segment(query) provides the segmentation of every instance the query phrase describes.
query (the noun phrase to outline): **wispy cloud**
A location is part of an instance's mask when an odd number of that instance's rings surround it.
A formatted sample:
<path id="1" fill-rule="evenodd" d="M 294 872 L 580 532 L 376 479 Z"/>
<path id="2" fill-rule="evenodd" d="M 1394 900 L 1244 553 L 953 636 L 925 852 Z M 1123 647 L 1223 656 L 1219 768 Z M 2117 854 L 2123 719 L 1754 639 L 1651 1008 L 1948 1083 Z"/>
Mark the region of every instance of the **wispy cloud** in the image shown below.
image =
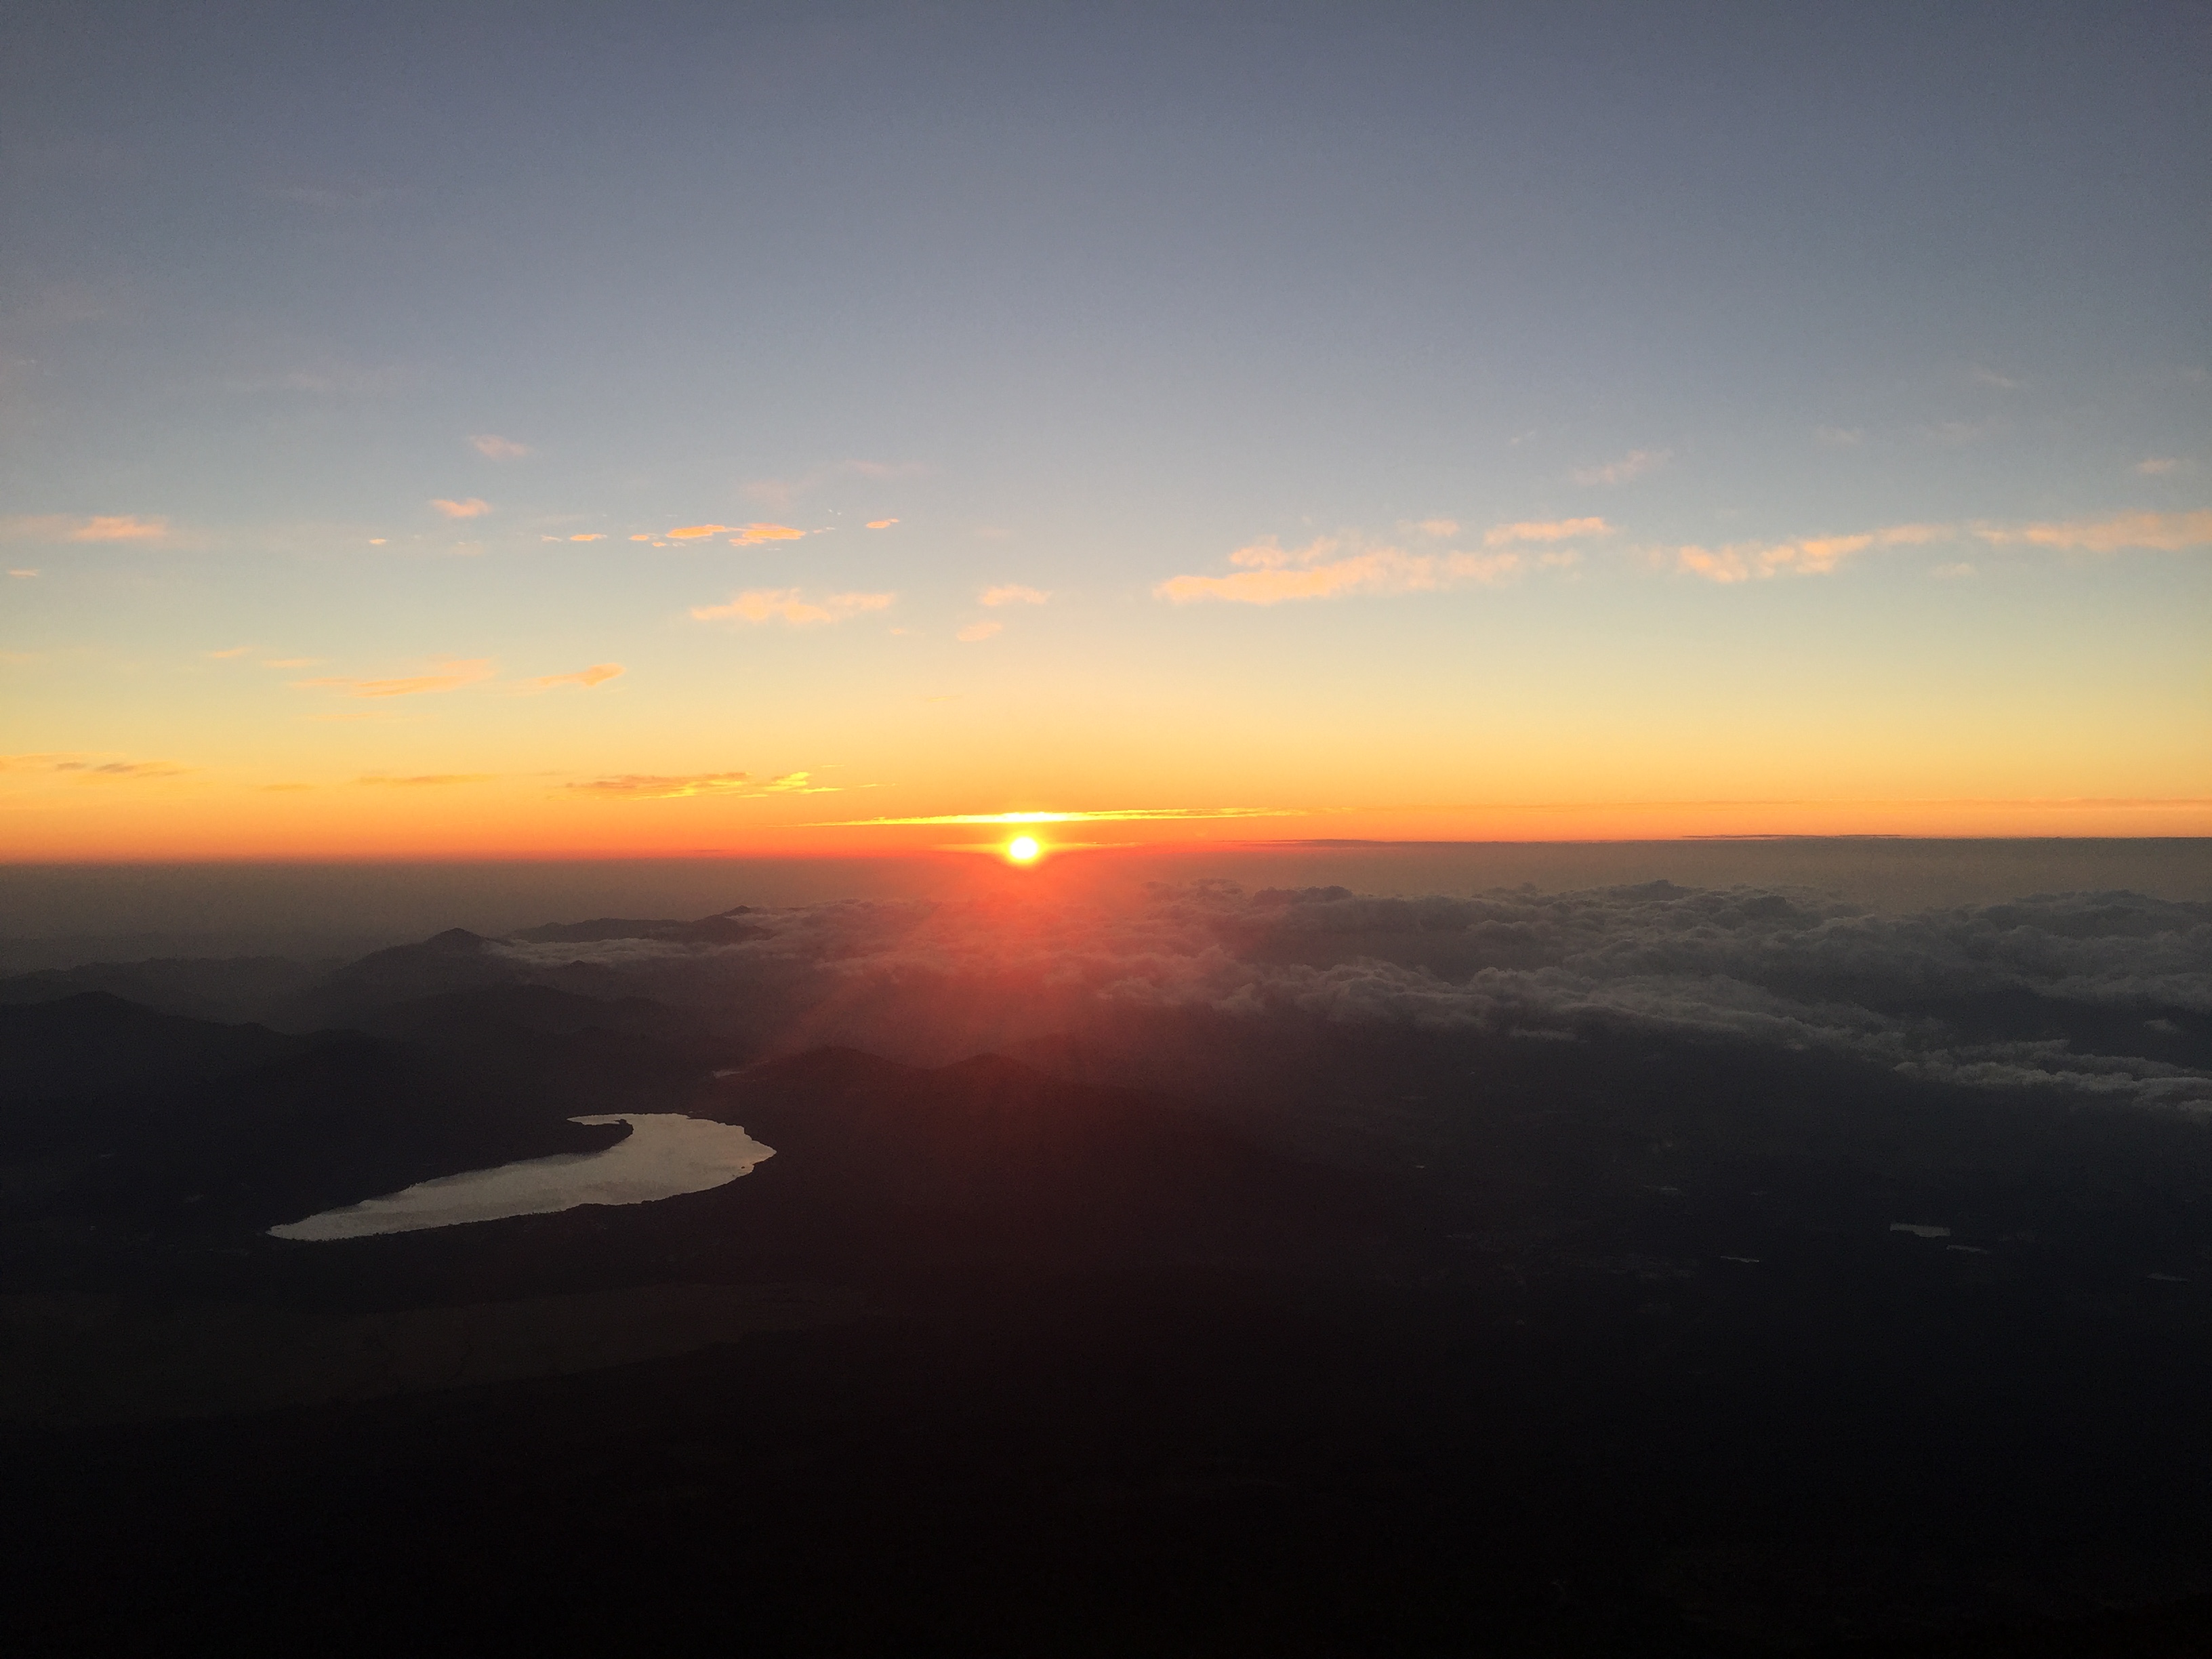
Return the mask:
<path id="1" fill-rule="evenodd" d="M 424 775 L 401 776 L 370 775 L 359 777 L 353 781 L 361 785 L 416 787 L 474 784 L 495 781 L 496 775 Z"/>
<path id="2" fill-rule="evenodd" d="M 2022 390 L 2025 383 L 2019 379 L 2005 375 L 1985 367 L 1977 365 L 1970 368 L 1968 377 L 1974 384 L 1998 390 L 2011 392 Z"/>
<path id="3" fill-rule="evenodd" d="M 2145 459 L 2135 465 L 2133 471 L 2139 475 L 2148 477 L 2165 476 L 2175 472 L 2179 464 L 2178 457 L 2154 457 Z"/>
<path id="4" fill-rule="evenodd" d="M 1664 450 L 1633 450 L 1620 459 L 1577 470 L 1570 475 L 1573 482 L 1586 486 L 1622 484 L 1648 474 L 1662 465 L 1669 458 L 1671 452 Z"/>
<path id="5" fill-rule="evenodd" d="M 620 775 L 568 784 L 565 787 L 573 792 L 605 798 L 654 799 L 715 796 L 838 793 L 836 787 L 813 783 L 808 772 L 799 771 L 757 781 L 742 771 L 691 775 Z"/>
<path id="6" fill-rule="evenodd" d="M 67 775 L 88 781 L 143 781 L 180 775 L 192 769 L 167 761 L 137 761 L 71 752 L 46 752 L 0 755 L 0 772 Z"/>
<path id="7" fill-rule="evenodd" d="M 472 497 L 463 500 L 434 498 L 429 504 L 447 518 L 457 520 L 474 519 L 488 514 L 491 509 L 483 499 Z"/>
<path id="8" fill-rule="evenodd" d="M 1012 605 L 1042 605 L 1048 602 L 1048 596 L 1046 592 L 1020 584 L 1005 584 L 985 588 L 979 595 L 979 602 L 988 608 Z"/>
<path id="9" fill-rule="evenodd" d="M 1271 538 L 1235 550 L 1229 562 L 1242 568 L 1231 575 L 1178 575 L 1155 586 L 1155 596 L 1179 604 L 1211 600 L 1267 605 L 1292 600 L 1436 591 L 1450 586 L 1500 581 L 1531 567 L 1525 555 L 1498 547 L 1516 542 L 1545 543 L 1607 532 L 1604 520 L 1590 519 L 1498 526 L 1484 537 L 1487 550 L 1413 553 L 1395 545 L 1371 544 L 1356 536 L 1320 538 L 1299 549 L 1285 550 Z M 1574 555 L 1552 552 L 1536 563 L 1571 563 Z"/>
<path id="10" fill-rule="evenodd" d="M 873 530 L 885 529 L 896 526 L 901 522 L 898 518 L 889 518 L 876 520 L 867 521 L 866 527 Z"/>
<path id="11" fill-rule="evenodd" d="M 1446 517 L 1431 517 L 1422 520 L 1401 522 L 1400 528 L 1409 534 L 1418 534 L 1440 538 L 1446 538 L 1457 535 L 1462 526 L 1458 521 Z"/>
<path id="12" fill-rule="evenodd" d="M 329 690 L 356 698 L 378 699 L 451 690 L 489 678 L 495 672 L 489 659 L 445 660 L 437 665 L 437 672 L 425 675 L 377 679 L 326 678 L 293 683 L 296 689 Z"/>
<path id="13" fill-rule="evenodd" d="M 1933 567 L 1929 574 L 1938 580 L 1958 580 L 1973 577 L 1976 573 L 1975 568 L 1971 562 L 1957 562 Z"/>
<path id="14" fill-rule="evenodd" d="M 526 683 L 526 689 L 534 691 L 548 690 L 568 685 L 587 689 L 599 685 L 623 675 L 626 671 L 621 664 L 604 663 L 592 665 L 582 670 L 540 677 Z"/>
<path id="15" fill-rule="evenodd" d="M 1819 426 L 1814 428 L 1814 441 L 1823 447 L 1836 448 L 1856 447 L 1863 442 L 1865 434 L 1862 428 L 1844 428 L 1829 426 Z"/>
<path id="16" fill-rule="evenodd" d="M 796 528 L 779 524 L 757 522 L 747 525 L 730 538 L 730 544 L 735 546 L 750 545 L 776 541 L 800 539 L 808 532 Z"/>
<path id="17" fill-rule="evenodd" d="M 896 594 L 852 592 L 825 596 L 818 604 L 806 600 L 797 588 L 769 590 L 751 590 L 738 593 L 726 605 L 692 607 L 690 616 L 702 621 L 737 620 L 757 623 L 777 619 L 790 626 L 840 622 L 860 614 L 884 610 L 894 602 Z"/>
<path id="18" fill-rule="evenodd" d="M 1520 543 L 1536 544 L 1553 544 L 1584 538 L 1613 534 L 1613 528 L 1603 517 L 1585 517 L 1554 521 L 1522 521 L 1492 526 L 1484 532 L 1483 540 L 1486 547 L 1499 547 Z"/>
<path id="19" fill-rule="evenodd" d="M 1992 544 L 2027 544 L 2069 551 L 2110 553 L 2132 550 L 2174 551 L 2212 544 L 2212 509 L 2170 514 L 2146 512 L 2122 514 L 2106 520 L 2039 523 L 2012 529 L 1976 526 L 1974 535 Z"/>
<path id="20" fill-rule="evenodd" d="M 31 579 L 38 577 L 40 574 L 40 570 L 33 568 L 9 568 L 6 573 L 10 578 L 21 579 Z"/>
<path id="21" fill-rule="evenodd" d="M 978 642 L 994 636 L 1003 630 L 1003 623 L 992 620 L 969 623 L 957 631 L 956 639 L 962 642 Z"/>
<path id="22" fill-rule="evenodd" d="M 585 532 L 570 535 L 567 539 L 573 543 L 591 543 L 607 538 L 604 532 Z"/>
<path id="23" fill-rule="evenodd" d="M 787 510 L 801 498 L 839 477 L 858 477 L 880 482 L 923 476 L 929 469 L 920 462 L 888 463 L 860 459 L 850 459 L 816 468 L 796 477 L 753 479 L 743 486 L 748 497 L 777 510 Z"/>
<path id="24" fill-rule="evenodd" d="M 522 459 L 532 453 L 528 446 L 496 434 L 481 434 L 471 435 L 468 440 L 469 445 L 483 456 L 495 460 Z"/>
<path id="25" fill-rule="evenodd" d="M 1849 535 L 1809 538 L 1775 543 L 1744 542 L 1712 548 L 1687 544 L 1673 550 L 1675 568 L 1723 585 L 1788 574 L 1804 575 L 1828 574 L 1850 556 L 1872 549 L 1921 544 L 1953 538 L 1957 533 L 1951 526 L 1910 524 Z"/>
<path id="26" fill-rule="evenodd" d="M 93 543 L 166 540 L 171 534 L 166 517 L 144 518 L 130 514 L 83 516 L 50 514 L 12 516 L 0 520 L 0 538 L 45 542 Z"/>

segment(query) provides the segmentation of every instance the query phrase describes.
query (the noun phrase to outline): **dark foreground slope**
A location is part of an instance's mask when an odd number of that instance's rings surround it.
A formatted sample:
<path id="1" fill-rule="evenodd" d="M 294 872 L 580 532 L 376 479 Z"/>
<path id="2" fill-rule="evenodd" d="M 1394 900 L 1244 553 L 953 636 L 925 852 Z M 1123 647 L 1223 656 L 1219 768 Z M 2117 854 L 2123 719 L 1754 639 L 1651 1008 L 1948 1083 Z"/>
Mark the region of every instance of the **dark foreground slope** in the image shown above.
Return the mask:
<path id="1" fill-rule="evenodd" d="M 1283 1089 L 1389 1106 L 1460 1091 L 1463 1127 L 1406 1158 L 1327 1165 L 1288 1156 L 1159 1093 L 1106 1085 L 1079 1047 L 924 1070 L 839 1048 L 716 1071 L 713 1037 L 650 1006 L 480 984 L 364 1011 L 375 1036 L 293 1037 L 161 1024 L 137 1041 L 193 1073 L 179 1091 L 137 1071 L 15 1113 L 49 1139 L 9 1160 L 10 1249 L 6 1263 L 6 1605 L 21 1651 L 276 1644 L 311 1652 L 532 1646 L 818 1653 L 1291 1654 L 2179 1653 L 2204 1651 L 2212 1464 L 2212 1237 L 2202 1125 L 1944 1091 L 1815 1060 L 1681 1043 L 1564 1046 L 1407 1036 L 1237 1059 L 1232 1024 L 1162 1035 Z M 267 1092 L 334 1053 L 385 1081 L 344 1095 L 353 1123 L 382 1126 L 388 1165 L 547 1133 L 588 1109 L 676 1110 L 739 1123 L 777 1153 L 740 1181 L 678 1199 L 334 1243 L 286 1243 L 261 1231 L 307 1195 L 299 1160 L 236 1160 L 324 1096 Z M 202 1169 L 137 1154 L 127 1206 L 97 1172 L 159 1127 L 166 1146 L 229 1145 L 233 1188 L 219 1213 L 183 1200 Z M 49 1014 L 48 1044 L 73 1020 L 138 1020 L 103 1004 Z"/>

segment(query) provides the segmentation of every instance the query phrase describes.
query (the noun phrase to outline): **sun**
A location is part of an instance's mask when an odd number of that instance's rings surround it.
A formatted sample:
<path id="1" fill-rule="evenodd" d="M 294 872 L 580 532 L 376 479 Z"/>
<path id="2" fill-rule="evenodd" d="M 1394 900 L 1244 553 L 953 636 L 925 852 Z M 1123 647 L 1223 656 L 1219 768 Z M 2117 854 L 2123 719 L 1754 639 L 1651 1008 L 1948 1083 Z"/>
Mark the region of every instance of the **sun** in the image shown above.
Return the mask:
<path id="1" fill-rule="evenodd" d="M 1023 836 L 1013 838 L 1006 846 L 1006 852 L 1009 860 L 1018 864 L 1027 864 L 1035 861 L 1040 854 L 1042 847 L 1033 836 Z"/>

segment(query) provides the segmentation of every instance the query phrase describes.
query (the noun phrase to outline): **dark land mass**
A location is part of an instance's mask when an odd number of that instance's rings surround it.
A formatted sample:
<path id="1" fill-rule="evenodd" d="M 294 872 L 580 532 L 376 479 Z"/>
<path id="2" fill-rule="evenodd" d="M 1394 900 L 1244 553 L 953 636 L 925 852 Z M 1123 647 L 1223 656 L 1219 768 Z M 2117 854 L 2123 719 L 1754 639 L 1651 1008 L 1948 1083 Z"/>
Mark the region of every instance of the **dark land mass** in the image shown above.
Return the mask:
<path id="1" fill-rule="evenodd" d="M 1821 1056 L 1716 1041 L 1294 1029 L 1165 1012 L 930 1069 L 842 1048 L 774 1056 L 699 1008 L 517 981 L 474 935 L 446 935 L 307 982 L 262 975 L 268 998 L 331 1012 L 327 1030 L 209 1023 L 69 982 L 1 988 L 0 1418 L 6 1615 L 13 1651 L 707 1646 L 767 1653 L 2147 1655 L 2212 1651 L 2212 1135 L 2202 1121 L 2030 1091 L 1965 1091 Z M 670 1110 L 740 1124 L 776 1155 L 726 1187 L 660 1201 L 331 1243 L 284 1242 L 266 1228 L 441 1174 L 611 1144 L 626 1131 L 568 1117 Z M 1975 1017 L 2031 1027 L 2051 1010 L 1990 1006 Z"/>

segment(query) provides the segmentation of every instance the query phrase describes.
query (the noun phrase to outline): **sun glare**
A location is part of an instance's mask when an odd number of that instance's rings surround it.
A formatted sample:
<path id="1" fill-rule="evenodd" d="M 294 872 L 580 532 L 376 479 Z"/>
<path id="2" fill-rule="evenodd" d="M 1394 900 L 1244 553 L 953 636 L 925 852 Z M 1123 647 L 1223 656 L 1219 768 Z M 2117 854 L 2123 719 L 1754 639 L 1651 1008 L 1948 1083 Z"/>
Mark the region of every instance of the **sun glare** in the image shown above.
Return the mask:
<path id="1" fill-rule="evenodd" d="M 1006 845 L 1006 856 L 1016 864 L 1028 864 L 1036 860 L 1042 850 L 1040 842 L 1034 837 L 1024 836 L 1015 837 Z"/>

